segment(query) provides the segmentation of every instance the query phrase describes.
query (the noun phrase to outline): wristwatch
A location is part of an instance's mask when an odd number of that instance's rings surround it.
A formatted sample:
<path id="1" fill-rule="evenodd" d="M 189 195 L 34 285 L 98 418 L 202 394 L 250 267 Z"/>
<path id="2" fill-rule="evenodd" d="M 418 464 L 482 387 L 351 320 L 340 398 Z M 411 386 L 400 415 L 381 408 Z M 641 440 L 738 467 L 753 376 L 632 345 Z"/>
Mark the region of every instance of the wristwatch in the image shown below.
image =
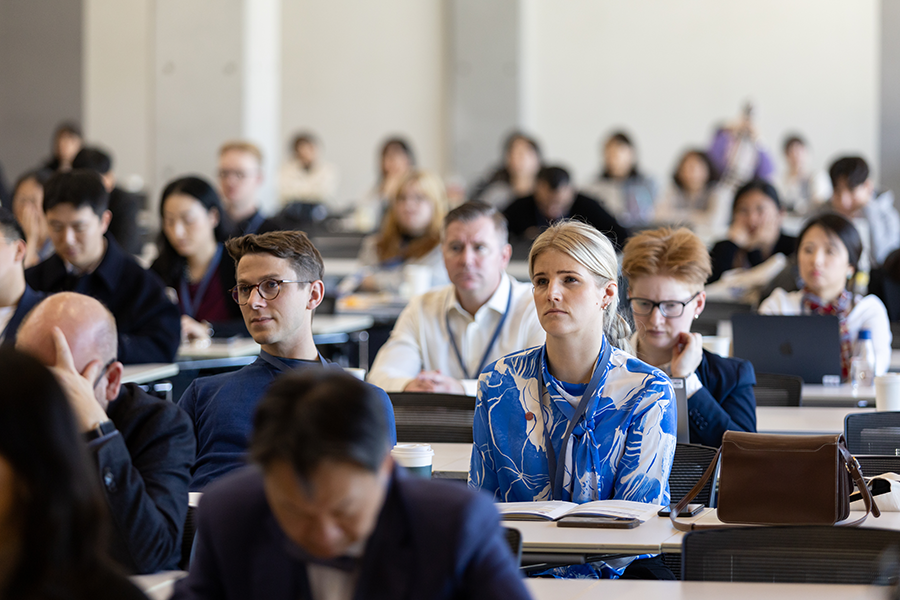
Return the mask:
<path id="1" fill-rule="evenodd" d="M 90 442 L 115 431 L 117 426 L 110 420 L 106 420 L 97 424 L 97 426 L 83 434 L 86 442 Z"/>

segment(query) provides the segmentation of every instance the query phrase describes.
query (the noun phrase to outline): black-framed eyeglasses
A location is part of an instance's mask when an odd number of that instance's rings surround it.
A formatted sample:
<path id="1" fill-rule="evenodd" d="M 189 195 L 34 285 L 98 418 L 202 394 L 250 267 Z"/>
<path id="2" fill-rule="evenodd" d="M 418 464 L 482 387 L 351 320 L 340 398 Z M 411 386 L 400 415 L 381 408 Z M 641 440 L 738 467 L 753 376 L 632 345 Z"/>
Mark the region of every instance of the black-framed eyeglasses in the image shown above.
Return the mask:
<path id="1" fill-rule="evenodd" d="M 699 296 L 700 292 L 696 292 L 691 298 L 686 301 L 666 300 L 658 302 L 642 298 L 628 298 L 633 314 L 640 316 L 647 316 L 651 315 L 654 309 L 658 307 L 663 317 L 671 319 L 682 316 L 686 306 Z"/>
<path id="2" fill-rule="evenodd" d="M 279 295 L 282 284 L 292 283 L 305 284 L 312 281 L 286 280 L 280 280 L 268 279 L 252 285 L 248 284 L 238 284 L 230 290 L 234 301 L 241 306 L 245 305 L 249 302 L 252 291 L 256 289 L 260 297 L 268 301 L 273 300 Z"/>
<path id="3" fill-rule="evenodd" d="M 111 366 L 115 363 L 117 359 L 113 358 L 102 368 L 93 385 L 95 389 L 100 382 Z"/>

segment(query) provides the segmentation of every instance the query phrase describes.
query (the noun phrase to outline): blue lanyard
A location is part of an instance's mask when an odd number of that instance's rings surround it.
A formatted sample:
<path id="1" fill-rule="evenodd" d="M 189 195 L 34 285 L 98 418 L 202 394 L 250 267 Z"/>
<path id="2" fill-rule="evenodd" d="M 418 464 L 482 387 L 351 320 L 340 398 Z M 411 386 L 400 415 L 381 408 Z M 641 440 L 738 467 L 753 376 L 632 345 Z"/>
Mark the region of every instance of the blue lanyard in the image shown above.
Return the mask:
<path id="1" fill-rule="evenodd" d="M 481 373 L 485 366 L 489 356 L 499 337 L 501 330 L 510 311 L 513 292 L 512 282 L 510 282 L 510 287 L 506 307 L 478 366 L 475 376 Z M 474 379 L 470 375 L 463 360 L 452 330 L 450 326 L 449 311 L 445 313 L 445 320 L 449 338 L 459 364 L 464 375 L 464 379 Z"/>
<path id="2" fill-rule="evenodd" d="M 292 371 L 294 368 L 289 365 L 279 358 L 272 355 L 264 351 L 260 351 L 259 357 L 272 366 L 279 372 L 283 372 Z M 327 367 L 328 364 L 322 355 L 319 352 L 317 357 L 322 367 Z"/>
<path id="3" fill-rule="evenodd" d="M 546 420 L 544 424 L 544 428 L 549 474 L 552 485 L 552 500 L 562 500 L 563 477 L 565 472 L 565 464 L 568 444 L 575 426 L 584 414 L 590 401 L 597 393 L 611 356 L 611 346 L 604 336 L 601 352 L 589 383 L 582 396 L 577 407 L 570 419 L 562 439 L 559 458 L 556 459 L 550 435 L 546 428 Z M 543 370 L 546 363 L 546 344 L 541 351 L 541 361 L 538 370 L 539 397 L 543 395 L 544 386 L 543 375 Z"/>
<path id="4" fill-rule="evenodd" d="M 180 283 L 179 296 L 185 314 L 192 318 L 196 318 L 195 315 L 202 301 L 208 287 L 213 277 L 217 274 L 217 270 L 223 253 L 223 245 L 219 243 L 213 258 L 208 267 L 206 272 L 201 280 L 193 299 L 191 297 L 186 277 L 182 276 Z"/>

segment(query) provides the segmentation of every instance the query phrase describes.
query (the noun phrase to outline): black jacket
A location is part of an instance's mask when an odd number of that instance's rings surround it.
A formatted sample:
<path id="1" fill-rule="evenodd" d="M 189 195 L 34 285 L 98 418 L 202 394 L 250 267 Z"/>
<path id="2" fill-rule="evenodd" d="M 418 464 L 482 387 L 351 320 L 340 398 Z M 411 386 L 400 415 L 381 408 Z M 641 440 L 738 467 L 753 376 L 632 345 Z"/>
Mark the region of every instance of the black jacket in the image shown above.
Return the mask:
<path id="1" fill-rule="evenodd" d="M 181 556 L 181 542 L 188 504 L 188 486 L 196 449 L 196 443 L 190 419 L 176 404 L 148 395 L 134 384 L 124 384 L 117 398 L 108 405 L 107 414 L 116 427 L 115 431 L 89 442 L 89 449 L 94 458 L 113 524 L 110 556 L 132 573 L 152 573 L 162 570 L 176 569 Z"/>
<path id="2" fill-rule="evenodd" d="M 573 218 L 585 221 L 607 236 L 617 250 L 621 250 L 628 235 L 627 229 L 620 225 L 615 218 L 596 201 L 581 194 L 577 194 L 569 211 L 563 218 Z M 515 238 L 524 238 L 532 240 L 542 231 L 550 226 L 550 222 L 538 209 L 534 195 L 518 198 L 502 212 L 507 219 L 510 234 Z"/>
<path id="3" fill-rule="evenodd" d="M 41 301 L 47 295 L 36 291 L 26 284 L 25 291 L 21 297 L 13 314 L 5 329 L 5 334 L 2 343 L 0 346 L 10 348 L 14 347 L 17 335 L 17 331 L 22 321 L 29 311 Z"/>
<path id="4" fill-rule="evenodd" d="M 754 369 L 750 362 L 742 359 L 722 357 L 704 350 L 702 360 L 695 373 L 704 386 L 688 399 L 688 408 L 691 443 L 717 447 L 721 445 L 722 436 L 726 430 L 756 432 L 756 405 L 753 387 L 756 382 Z"/>
<path id="5" fill-rule="evenodd" d="M 707 283 L 711 283 L 720 279 L 723 273 L 731 269 L 740 267 L 749 268 L 757 266 L 770 257 L 764 256 L 759 250 L 745 251 L 729 240 L 723 240 L 716 243 L 710 252 L 712 264 L 712 274 Z M 796 250 L 797 239 L 782 233 L 773 249 L 772 254 L 781 253 L 788 257 L 792 256 Z"/>
<path id="6" fill-rule="evenodd" d="M 118 359 L 125 364 L 173 362 L 180 342 L 180 316 L 177 306 L 168 299 L 162 282 L 157 275 L 144 269 L 111 238 L 107 235 L 107 250 L 99 266 L 91 273 L 77 278 L 69 275 L 62 259 L 56 254 L 25 271 L 26 282 L 35 290 L 51 293 L 63 291 L 73 291 L 94 297 L 105 305 L 115 317 L 118 333 Z"/>

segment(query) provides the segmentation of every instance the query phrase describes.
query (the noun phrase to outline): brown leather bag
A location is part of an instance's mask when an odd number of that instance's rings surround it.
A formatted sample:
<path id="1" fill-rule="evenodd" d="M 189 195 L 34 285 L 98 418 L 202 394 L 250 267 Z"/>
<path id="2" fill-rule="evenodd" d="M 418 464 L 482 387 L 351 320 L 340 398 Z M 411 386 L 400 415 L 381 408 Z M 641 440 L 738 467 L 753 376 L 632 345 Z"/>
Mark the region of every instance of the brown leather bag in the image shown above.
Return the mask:
<path id="1" fill-rule="evenodd" d="M 717 455 L 699 482 L 669 514 L 674 526 L 681 531 L 721 527 L 717 525 L 698 524 L 678 521 L 677 516 L 700 491 L 715 471 L 717 461 L 721 454 L 717 516 L 723 523 L 773 525 L 798 524 L 834 524 L 847 518 L 850 511 L 850 496 L 853 480 L 861 492 L 866 506 L 866 515 L 846 525 L 857 525 L 863 522 L 870 512 L 877 518 L 880 513 L 863 478 L 858 462 L 848 451 L 843 435 L 776 435 L 726 431 Z"/>

